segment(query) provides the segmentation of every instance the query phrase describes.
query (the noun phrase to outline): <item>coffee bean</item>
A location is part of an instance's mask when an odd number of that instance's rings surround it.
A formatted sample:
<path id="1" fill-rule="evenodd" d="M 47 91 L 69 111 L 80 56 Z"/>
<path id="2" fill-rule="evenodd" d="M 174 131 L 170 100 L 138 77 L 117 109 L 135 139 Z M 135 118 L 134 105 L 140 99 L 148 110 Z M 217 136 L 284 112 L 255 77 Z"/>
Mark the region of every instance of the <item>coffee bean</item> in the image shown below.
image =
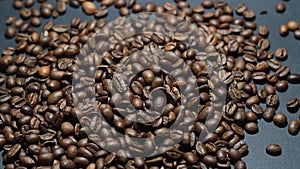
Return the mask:
<path id="1" fill-rule="evenodd" d="M 268 36 L 269 33 L 269 29 L 267 25 L 263 24 L 259 26 L 259 30 L 258 30 L 260 35 L 264 37 Z"/>
<path id="2" fill-rule="evenodd" d="M 294 35 L 295 39 L 299 40 L 300 38 L 300 30 L 298 29 L 294 31 Z"/>
<path id="3" fill-rule="evenodd" d="M 288 88 L 288 84 L 286 80 L 281 80 L 277 82 L 276 85 L 276 90 L 280 92 L 285 92 Z"/>
<path id="4" fill-rule="evenodd" d="M 268 109 L 267 107 L 263 113 L 263 119 L 267 122 L 271 122 L 272 121 L 275 114 L 275 110 L 276 111 L 274 108 L 270 107 L 268 107 Z"/>
<path id="5" fill-rule="evenodd" d="M 278 48 L 277 50 L 276 48 L 275 54 L 276 58 L 280 60 L 285 60 L 287 57 L 287 50 L 284 48 Z"/>
<path id="6" fill-rule="evenodd" d="M 279 32 L 281 36 L 287 36 L 289 32 L 289 28 L 286 24 L 282 24 L 281 26 L 280 24 Z"/>
<path id="7" fill-rule="evenodd" d="M 289 83 L 296 84 L 300 83 L 300 74 L 291 74 L 286 77 L 288 78 L 286 78 Z"/>
<path id="8" fill-rule="evenodd" d="M 138 13 L 143 11 L 143 5 L 140 3 L 135 3 L 132 8 L 133 13 Z"/>
<path id="9" fill-rule="evenodd" d="M 300 129 L 300 122 L 297 120 L 291 120 L 289 124 L 288 125 L 288 130 L 289 134 L 290 134 L 294 136 L 298 134 Z"/>
<path id="10" fill-rule="evenodd" d="M 246 169 L 247 167 L 246 168 L 246 163 L 245 162 L 240 160 L 241 161 L 237 161 L 234 166 L 234 169 Z"/>
<path id="11" fill-rule="evenodd" d="M 244 127 L 245 127 L 246 132 L 249 134 L 256 134 L 259 130 L 257 123 L 251 122 L 247 123 L 246 123 Z"/>
<path id="12" fill-rule="evenodd" d="M 290 99 L 286 102 L 287 111 L 288 110 L 290 112 L 297 112 L 299 109 L 299 100 L 296 98 L 292 98 Z"/>
<path id="13" fill-rule="evenodd" d="M 282 13 L 286 10 L 286 6 L 284 2 L 278 2 L 276 5 L 276 12 L 281 13 Z"/>
<path id="14" fill-rule="evenodd" d="M 121 8 L 120 8 L 119 12 L 121 16 L 128 16 L 130 14 L 130 10 L 128 8 L 124 7 L 123 7 Z"/>
<path id="15" fill-rule="evenodd" d="M 216 166 L 217 164 L 217 160 L 215 156 L 209 155 L 205 155 L 207 156 L 204 156 L 203 160 L 203 164 L 204 162 L 207 166 L 212 167 Z"/>
<path id="16" fill-rule="evenodd" d="M 41 77 L 45 78 L 49 76 L 50 74 L 50 67 L 48 66 L 43 66 L 41 67 L 40 67 L 38 72 Z"/>
<path id="17" fill-rule="evenodd" d="M 253 20 L 255 18 L 255 14 L 256 15 L 254 10 L 249 10 L 249 9 L 243 12 L 243 14 L 244 18 L 248 20 Z"/>
<path id="18" fill-rule="evenodd" d="M 10 26 L 6 28 L 5 33 L 5 37 L 9 39 L 13 38 L 14 36 L 15 38 L 16 32 L 17 31 L 15 27 L 11 26 Z"/>
<path id="19" fill-rule="evenodd" d="M 268 154 L 272 156 L 278 156 L 282 154 L 282 150 L 280 146 L 277 144 L 271 144 L 267 146 L 266 149 L 267 154 Z"/>
<path id="20" fill-rule="evenodd" d="M 282 113 L 277 113 L 279 114 L 274 115 L 273 120 L 274 124 L 279 127 L 286 127 L 287 123 L 288 123 L 287 120 L 287 116 L 286 115 Z"/>
<path id="21" fill-rule="evenodd" d="M 84 1 L 82 4 L 82 6 L 83 10 L 86 14 L 91 15 L 95 13 L 97 8 L 95 4 L 92 2 L 88 1 Z"/>
<path id="22" fill-rule="evenodd" d="M 290 20 L 287 24 L 288 29 L 292 31 L 294 31 L 298 29 L 299 27 L 297 22 L 293 20 Z"/>

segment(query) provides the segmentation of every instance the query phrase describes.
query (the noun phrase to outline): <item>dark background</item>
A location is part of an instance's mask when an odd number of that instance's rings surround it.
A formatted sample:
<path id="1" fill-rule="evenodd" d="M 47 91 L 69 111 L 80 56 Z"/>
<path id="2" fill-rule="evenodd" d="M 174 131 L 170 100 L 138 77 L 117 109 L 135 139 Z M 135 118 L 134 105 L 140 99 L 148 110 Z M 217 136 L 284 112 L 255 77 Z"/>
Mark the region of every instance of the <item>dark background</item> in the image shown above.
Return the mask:
<path id="1" fill-rule="evenodd" d="M 245 139 L 249 146 L 249 155 L 242 159 L 247 163 L 248 169 L 298 169 L 300 168 L 300 136 L 290 136 L 288 133 L 287 128 L 276 128 L 273 123 L 267 123 L 263 120 L 259 120 L 259 124 L 260 130 L 258 134 L 254 135 L 246 135 Z M 300 23 L 300 0 L 294 0 L 286 1 L 287 10 L 282 14 L 275 13 L 275 5 L 280 0 L 226 0 L 230 5 L 234 7 L 240 2 L 244 2 L 248 7 L 250 9 L 254 9 L 256 12 L 256 19 L 257 25 L 264 23 L 270 27 L 270 32 L 269 39 L 271 43 L 271 50 L 274 51 L 279 47 L 284 47 L 288 49 L 288 59 L 282 64 L 290 66 L 293 73 L 300 72 L 300 58 L 299 53 L 300 41 L 295 40 L 291 31 L 287 37 L 281 37 L 278 32 L 280 25 L 286 23 L 290 20 L 294 20 Z M 12 8 L 12 0 L 0 0 L 0 50 L 9 46 L 15 47 L 15 43 L 14 40 L 8 40 L 4 38 L 5 22 L 8 16 L 12 15 L 19 18 L 19 11 Z M 283 112 L 288 116 L 288 120 L 298 119 L 299 112 L 294 114 L 288 113 L 285 107 L 285 102 L 290 98 L 299 96 L 300 92 L 299 85 L 293 85 L 289 84 L 289 90 L 285 93 L 279 93 L 281 105 L 277 112 Z M 59 23 L 70 24 L 72 18 L 76 16 L 80 17 L 83 20 L 90 20 L 94 17 L 84 15 L 81 9 L 76 9 L 68 7 L 66 14 L 55 19 L 55 23 Z M 283 152 L 281 156 L 277 157 L 271 157 L 265 153 L 265 147 L 272 143 L 276 143 L 282 146 Z M 117 10 L 111 7 L 108 17 L 108 20 L 113 20 L 119 15 Z M 200 0 L 189 0 L 191 6 L 202 3 Z M 161 4 L 167 2 L 167 0 L 159 0 L 154 3 Z M 261 10 L 267 10 L 267 15 L 260 15 Z M 144 4 L 150 0 L 137 0 Z M 44 23 L 49 19 L 46 19 L 42 21 Z M 1 165 L 0 163 L 0 168 L 5 168 Z M 54 2 L 55 0 L 49 1 Z"/>

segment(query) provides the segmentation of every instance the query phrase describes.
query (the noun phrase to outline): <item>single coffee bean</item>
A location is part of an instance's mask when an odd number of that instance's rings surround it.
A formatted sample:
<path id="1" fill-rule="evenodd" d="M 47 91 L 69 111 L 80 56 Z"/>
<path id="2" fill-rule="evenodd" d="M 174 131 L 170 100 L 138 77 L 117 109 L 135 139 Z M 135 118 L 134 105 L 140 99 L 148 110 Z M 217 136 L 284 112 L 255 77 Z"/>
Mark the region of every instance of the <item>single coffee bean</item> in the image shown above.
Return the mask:
<path id="1" fill-rule="evenodd" d="M 241 161 L 237 161 L 234 166 L 234 169 L 247 169 L 246 164 L 244 161 L 240 160 Z"/>
<path id="2" fill-rule="evenodd" d="M 279 114 L 274 115 L 273 120 L 274 124 L 278 127 L 286 127 L 287 123 L 288 123 L 287 121 L 287 117 L 286 115 L 282 113 L 277 113 Z"/>
<path id="3" fill-rule="evenodd" d="M 209 155 L 205 155 L 207 156 L 204 156 L 203 160 L 202 160 L 204 164 L 205 164 L 210 167 L 215 167 L 217 164 L 217 160 L 215 156 Z"/>
<path id="4" fill-rule="evenodd" d="M 286 77 L 288 78 L 286 78 L 289 83 L 295 84 L 299 84 L 300 82 L 300 74 L 291 74 Z"/>
<path id="5" fill-rule="evenodd" d="M 278 156 L 282 154 L 282 150 L 280 146 L 277 144 L 271 144 L 267 146 L 266 149 L 267 154 L 268 154 L 272 156 Z"/>
<path id="6" fill-rule="evenodd" d="M 294 31 L 298 29 L 299 27 L 297 22 L 293 20 L 290 20 L 287 24 L 288 29 L 292 31 Z"/>
<path id="7" fill-rule="evenodd" d="M 288 109 L 289 112 L 293 112 L 293 113 L 298 111 L 299 109 L 299 100 L 296 98 L 292 98 L 290 99 L 286 102 L 287 111 Z"/>
<path id="8" fill-rule="evenodd" d="M 91 15 L 95 13 L 97 8 L 95 4 L 92 2 L 88 1 L 84 1 L 82 4 L 82 6 L 83 10 L 86 14 Z"/>
<path id="9" fill-rule="evenodd" d="M 271 122 L 272 121 L 274 116 L 276 112 L 276 110 L 272 107 L 268 107 L 268 109 L 267 107 L 263 113 L 263 119 L 267 122 Z"/>
<path id="10" fill-rule="evenodd" d="M 38 72 L 41 77 L 45 78 L 49 76 L 51 71 L 49 66 L 44 66 L 40 67 Z"/>
<path id="11" fill-rule="evenodd" d="M 300 30 L 298 29 L 294 31 L 294 35 L 295 39 L 300 40 Z"/>
<path id="12" fill-rule="evenodd" d="M 246 132 L 249 134 L 256 134 L 259 130 L 257 123 L 251 122 L 247 123 L 246 123 L 244 127 L 245 127 Z"/>
<path id="13" fill-rule="evenodd" d="M 277 50 L 276 48 L 275 55 L 278 60 L 283 60 L 287 59 L 287 54 L 288 56 L 287 50 L 284 48 L 278 48 Z"/>
<path id="14" fill-rule="evenodd" d="M 143 5 L 140 3 L 135 3 L 132 8 L 133 13 L 138 13 L 143 11 Z"/>
<path id="15" fill-rule="evenodd" d="M 259 26 L 259 34 L 264 37 L 268 36 L 269 33 L 269 29 L 267 25 L 265 24 L 263 24 Z"/>
<path id="16" fill-rule="evenodd" d="M 5 33 L 5 37 L 9 39 L 13 38 L 14 37 L 15 37 L 17 31 L 15 27 L 14 26 L 10 26 L 6 28 Z"/>
<path id="17" fill-rule="evenodd" d="M 286 24 L 282 24 L 281 26 L 280 24 L 279 32 L 281 36 L 287 36 L 289 32 L 289 29 L 287 25 Z"/>
<path id="18" fill-rule="evenodd" d="M 294 136 L 298 134 L 300 129 L 300 122 L 297 120 L 291 120 L 289 124 L 288 125 L 288 130 L 289 134 L 290 134 Z"/>
<path id="19" fill-rule="evenodd" d="M 128 8 L 124 7 L 123 7 L 121 8 L 120 8 L 119 12 L 121 16 L 128 16 L 130 14 L 130 10 Z"/>
<path id="20" fill-rule="evenodd" d="M 286 80 L 281 80 L 277 82 L 275 88 L 276 86 L 276 90 L 280 92 L 285 92 L 288 88 L 288 84 Z"/>
<path id="21" fill-rule="evenodd" d="M 276 12 L 281 13 L 282 13 L 286 10 L 286 6 L 284 2 L 278 2 L 276 5 L 276 9 L 275 7 L 276 11 Z"/>

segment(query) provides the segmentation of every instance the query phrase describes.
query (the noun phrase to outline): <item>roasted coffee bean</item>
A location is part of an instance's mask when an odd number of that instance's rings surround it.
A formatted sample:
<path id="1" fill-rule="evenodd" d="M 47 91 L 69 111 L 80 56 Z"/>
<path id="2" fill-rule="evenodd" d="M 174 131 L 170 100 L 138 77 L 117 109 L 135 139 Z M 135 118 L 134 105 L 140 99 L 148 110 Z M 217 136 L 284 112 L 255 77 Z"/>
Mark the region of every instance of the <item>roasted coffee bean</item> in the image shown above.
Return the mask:
<path id="1" fill-rule="evenodd" d="M 86 14 L 91 15 L 95 13 L 97 8 L 95 4 L 92 2 L 88 1 L 84 1 L 82 4 L 82 6 L 83 10 Z"/>
<path id="2" fill-rule="evenodd" d="M 276 48 L 275 54 L 276 58 L 280 60 L 283 60 L 287 59 L 287 54 L 288 56 L 287 51 L 285 48 L 278 48 L 277 50 Z"/>
<path id="3" fill-rule="evenodd" d="M 12 26 L 10 26 L 6 28 L 5 33 L 5 37 L 9 39 L 13 38 L 13 36 L 14 38 L 17 32 L 16 28 Z"/>
<path id="4" fill-rule="evenodd" d="M 282 13 L 286 10 L 286 6 L 284 2 L 278 2 L 276 5 L 276 9 L 275 7 L 276 11 L 276 12 L 281 13 Z"/>
<path id="5" fill-rule="evenodd" d="M 271 122 L 272 121 L 274 116 L 276 112 L 275 113 L 276 110 L 272 107 L 268 107 L 268 109 L 267 107 L 263 113 L 263 119 L 267 122 Z"/>
<path id="6" fill-rule="evenodd" d="M 259 30 L 258 30 L 260 35 L 264 37 L 268 36 L 269 33 L 269 29 L 267 25 L 263 24 L 259 26 Z"/>
<path id="7" fill-rule="evenodd" d="M 44 66 L 40 67 L 38 72 L 41 77 L 45 78 L 49 76 L 51 71 L 50 72 L 50 67 L 48 66 Z"/>
<path id="8" fill-rule="evenodd" d="M 282 24 L 281 26 L 280 24 L 279 32 L 281 36 L 287 36 L 289 32 L 289 28 L 286 24 Z"/>
<path id="9" fill-rule="evenodd" d="M 294 35 L 295 39 L 299 40 L 300 38 L 300 30 L 298 29 L 294 31 Z"/>
<path id="10" fill-rule="evenodd" d="M 234 166 L 234 169 L 246 169 L 247 167 L 246 168 L 246 163 L 245 162 L 240 160 L 241 161 L 237 161 Z"/>
<path id="11" fill-rule="evenodd" d="M 288 78 L 286 78 L 289 83 L 295 84 L 299 84 L 300 82 L 300 74 L 291 74 L 286 77 Z"/>
<path id="12" fill-rule="evenodd" d="M 298 134 L 300 129 L 300 122 L 297 120 L 291 120 L 289 124 L 288 125 L 288 130 L 289 134 L 290 134 L 294 136 Z"/>
<path id="13" fill-rule="evenodd" d="M 276 86 L 276 90 L 280 92 L 285 92 L 288 88 L 288 84 L 286 80 L 281 80 L 277 82 L 275 88 Z"/>
<path id="14" fill-rule="evenodd" d="M 276 126 L 281 127 L 286 127 L 287 123 L 288 124 L 287 120 L 287 116 L 286 115 L 282 113 L 277 113 L 279 114 L 275 114 L 273 118 L 273 121 Z"/>
<path id="15" fill-rule="evenodd" d="M 251 122 L 247 123 L 246 123 L 244 127 L 245 127 L 246 132 L 249 134 L 256 134 L 259 130 L 257 123 Z"/>
<path id="16" fill-rule="evenodd" d="M 287 111 L 288 110 L 290 112 L 297 112 L 299 109 L 299 100 L 296 98 L 292 98 L 290 99 L 286 102 Z"/>
<path id="17" fill-rule="evenodd" d="M 203 160 L 203 164 L 204 162 L 207 166 L 212 167 L 216 166 L 217 164 L 217 160 L 215 156 L 209 155 L 205 155 L 207 156 L 204 156 Z"/>
<path id="18" fill-rule="evenodd" d="M 299 27 L 297 22 L 293 20 L 290 20 L 287 24 L 288 29 L 292 31 L 294 31 L 298 29 Z"/>
<path id="19" fill-rule="evenodd" d="M 282 150 L 280 146 L 277 144 L 271 144 L 267 146 L 266 149 L 267 154 L 268 154 L 272 156 L 278 156 L 282 154 Z"/>

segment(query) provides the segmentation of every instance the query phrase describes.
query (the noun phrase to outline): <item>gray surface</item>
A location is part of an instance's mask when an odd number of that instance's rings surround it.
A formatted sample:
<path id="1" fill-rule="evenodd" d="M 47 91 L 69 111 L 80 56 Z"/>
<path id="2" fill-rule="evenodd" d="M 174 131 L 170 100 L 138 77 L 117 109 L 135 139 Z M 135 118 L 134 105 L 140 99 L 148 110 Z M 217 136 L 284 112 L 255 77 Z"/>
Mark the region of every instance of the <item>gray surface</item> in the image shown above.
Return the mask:
<path id="1" fill-rule="evenodd" d="M 246 162 L 249 169 L 266 169 L 270 168 L 275 169 L 296 169 L 300 168 L 299 151 L 300 136 L 293 137 L 289 135 L 286 128 L 282 129 L 274 127 L 273 123 L 267 123 L 262 120 L 259 121 L 260 131 L 257 135 L 247 135 L 245 138 L 249 145 L 250 151 L 248 155 L 244 159 Z M 287 37 L 283 38 L 278 34 L 279 25 L 285 23 L 289 20 L 293 19 L 300 23 L 300 9 L 299 11 L 300 1 L 296 0 L 293 0 L 286 2 L 287 10 L 284 14 L 277 14 L 275 11 L 275 4 L 280 1 L 276 0 L 269 1 L 257 0 L 242 1 L 236 0 L 228 0 L 229 3 L 234 6 L 239 2 L 244 2 L 250 9 L 254 9 L 257 13 L 256 21 L 258 24 L 265 23 L 270 26 L 270 34 L 269 39 L 271 43 L 271 51 L 279 47 L 284 47 L 288 49 L 289 53 L 289 58 L 283 64 L 290 66 L 292 68 L 292 72 L 300 72 L 300 64 L 299 47 L 300 41 L 295 40 L 291 32 Z M 1 51 L 4 47 L 11 46 L 15 46 L 14 40 L 6 40 L 3 35 L 5 28 L 5 20 L 9 15 L 13 15 L 17 17 L 19 13 L 12 8 L 12 0 L 0 0 L 0 43 L 1 41 L 0 49 Z M 281 106 L 278 110 L 278 112 L 283 112 L 287 114 L 289 120 L 298 118 L 298 113 L 292 114 L 288 113 L 285 108 L 285 101 L 292 97 L 299 97 L 300 90 L 299 85 L 290 85 L 288 92 L 280 95 Z M 62 16 L 54 22 L 59 23 L 70 23 L 72 17 L 77 16 L 86 20 L 90 20 L 93 18 L 82 15 L 81 9 L 69 8 L 65 16 Z M 283 149 L 283 154 L 279 157 L 272 157 L 265 154 L 265 147 L 271 143 L 277 143 L 281 145 Z M 114 19 L 118 14 L 116 10 L 110 9 L 109 20 Z M 259 12 L 266 9 L 269 13 L 266 15 L 260 15 Z M 189 0 L 192 5 L 201 2 L 197 0 Z M 161 0 L 157 3 L 163 4 L 167 0 Z M 148 2 L 147 0 L 137 0 L 141 3 Z M 1 169 L 4 166 L 0 166 Z"/>

